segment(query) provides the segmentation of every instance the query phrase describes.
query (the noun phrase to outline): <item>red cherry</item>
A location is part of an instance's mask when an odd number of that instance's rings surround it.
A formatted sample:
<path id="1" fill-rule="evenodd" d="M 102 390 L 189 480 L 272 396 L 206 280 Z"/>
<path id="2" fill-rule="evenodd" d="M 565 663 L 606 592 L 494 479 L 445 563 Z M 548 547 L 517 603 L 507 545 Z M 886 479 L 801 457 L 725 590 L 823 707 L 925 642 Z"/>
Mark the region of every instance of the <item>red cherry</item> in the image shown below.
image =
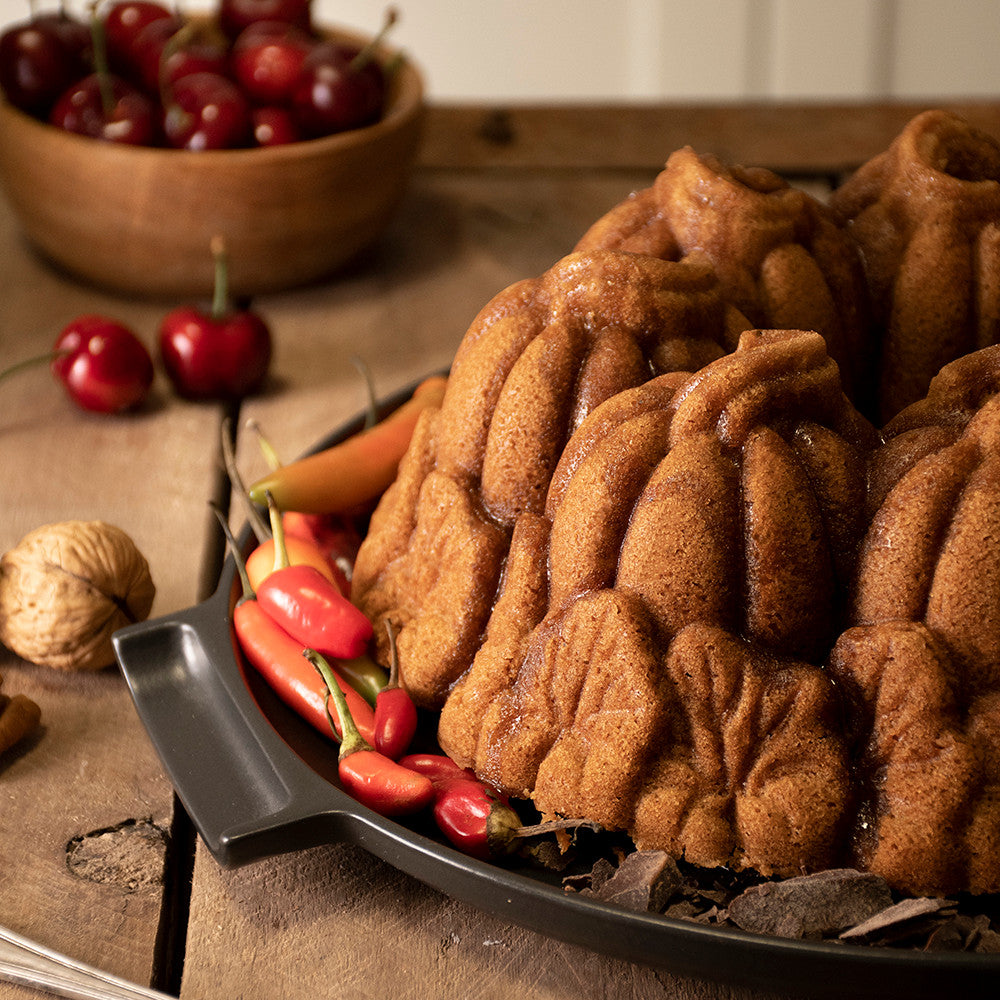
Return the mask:
<path id="1" fill-rule="evenodd" d="M 261 21 L 278 21 L 296 26 L 308 32 L 312 32 L 311 0 L 220 0 L 218 18 L 223 30 L 230 38 L 234 38 L 249 25 Z"/>
<path id="2" fill-rule="evenodd" d="M 289 103 L 304 62 L 315 42 L 307 33 L 292 25 L 273 21 L 263 21 L 252 24 L 242 31 L 233 43 L 230 60 L 233 77 L 247 96 L 253 101 L 265 105 Z"/>
<path id="3" fill-rule="evenodd" d="M 283 145 L 301 140 L 302 136 L 290 111 L 285 108 L 268 106 L 253 109 L 252 114 L 254 142 L 259 146 Z"/>
<path id="4" fill-rule="evenodd" d="M 92 35 L 89 25 L 62 10 L 54 12 L 36 14 L 32 19 L 33 24 L 50 28 L 60 37 L 68 49 L 78 56 L 81 66 L 88 66 L 92 57 Z"/>
<path id="5" fill-rule="evenodd" d="M 113 142 L 137 145 L 154 145 L 158 134 L 158 116 L 153 102 L 121 77 L 95 74 L 87 76 L 73 86 L 57 101 L 49 118 L 50 123 L 67 131 Z"/>
<path id="6" fill-rule="evenodd" d="M 146 348 L 130 330 L 119 322 L 100 315 L 83 315 L 67 325 L 56 340 L 51 368 L 54 374 L 63 384 L 70 398 L 83 409 L 101 413 L 116 413 L 136 407 L 144 400 L 152 383 L 154 372 L 152 360 Z"/>
<path id="7" fill-rule="evenodd" d="M 182 77 L 171 86 L 164 122 L 164 130 L 168 144 L 173 147 L 197 151 L 240 147 L 248 144 L 251 138 L 251 119 L 249 103 L 234 83 L 219 74 L 206 72 L 196 72 Z"/>
<path id="8" fill-rule="evenodd" d="M 0 86 L 11 104 L 27 113 L 44 117 L 61 94 L 85 71 L 78 53 L 74 52 L 60 34 L 51 24 L 27 22 L 8 29 L 0 36 Z"/>
<path id="9" fill-rule="evenodd" d="M 134 68 L 132 53 L 135 39 L 146 25 L 160 19 L 171 19 L 175 16 L 167 7 L 151 0 L 121 0 L 109 8 L 103 19 L 103 26 L 105 34 L 109 59 L 114 67 L 120 72 L 128 72 Z"/>
<path id="10" fill-rule="evenodd" d="M 352 64 L 352 59 L 334 41 L 317 44 L 305 59 L 302 72 L 293 94 L 292 105 L 297 119 L 305 134 L 316 137 L 359 127 L 375 122 L 381 114 L 383 94 L 371 72 L 362 72 Z"/>
<path id="11" fill-rule="evenodd" d="M 171 18 L 155 21 L 143 28 L 134 41 L 133 54 L 138 82 L 150 93 L 160 95 L 163 89 L 186 75 L 198 72 L 208 72 L 225 75 L 228 63 L 227 48 L 221 35 L 202 28 L 198 23 Z"/>
<path id="12" fill-rule="evenodd" d="M 270 331 L 263 319 L 249 309 L 232 309 L 226 300 L 227 258 L 220 241 L 215 240 L 212 248 L 216 264 L 216 285 L 211 311 L 189 305 L 178 307 L 164 317 L 158 334 L 162 363 L 178 394 L 191 399 L 202 400 L 241 398 L 257 389 L 264 380 L 270 365 L 272 346 Z"/>

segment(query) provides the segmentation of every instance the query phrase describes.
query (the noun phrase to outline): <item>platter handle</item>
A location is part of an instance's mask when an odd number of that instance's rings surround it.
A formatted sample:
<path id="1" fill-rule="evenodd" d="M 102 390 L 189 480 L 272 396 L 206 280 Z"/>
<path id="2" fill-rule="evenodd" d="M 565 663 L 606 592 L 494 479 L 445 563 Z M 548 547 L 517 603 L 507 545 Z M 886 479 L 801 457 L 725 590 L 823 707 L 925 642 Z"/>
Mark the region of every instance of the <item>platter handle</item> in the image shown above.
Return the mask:
<path id="1" fill-rule="evenodd" d="M 346 824 L 357 822 L 356 804 L 325 777 L 303 767 L 299 756 L 264 717 L 238 665 L 229 620 L 229 588 L 225 578 L 211 599 L 173 615 L 128 626 L 113 635 L 114 650 L 141 720 L 180 799 L 209 850 L 223 866 L 235 866 L 268 856 L 343 838 Z M 336 747 L 331 743 L 330 759 L 336 764 Z"/>

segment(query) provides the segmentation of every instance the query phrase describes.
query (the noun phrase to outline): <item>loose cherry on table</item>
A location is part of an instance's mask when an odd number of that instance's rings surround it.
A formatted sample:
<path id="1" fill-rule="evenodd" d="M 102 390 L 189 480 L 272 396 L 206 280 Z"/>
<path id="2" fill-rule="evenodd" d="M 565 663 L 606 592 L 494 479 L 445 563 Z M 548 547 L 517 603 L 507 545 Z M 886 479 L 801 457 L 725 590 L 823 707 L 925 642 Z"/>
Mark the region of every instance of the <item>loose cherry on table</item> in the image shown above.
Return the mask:
<path id="1" fill-rule="evenodd" d="M 258 389 L 267 374 L 271 361 L 272 343 L 269 328 L 262 318 L 250 310 L 233 308 L 228 301 L 228 258 L 222 239 L 212 241 L 212 251 L 215 262 L 215 286 L 211 310 L 189 305 L 180 306 L 167 314 L 162 321 L 159 333 L 160 354 L 165 369 L 179 395 L 195 400 L 222 400 L 240 398 Z"/>
<path id="2" fill-rule="evenodd" d="M 71 400 L 82 409 L 98 413 L 113 414 L 136 408 L 146 398 L 154 377 L 154 369 L 151 355 L 132 331 L 118 321 L 102 315 L 88 314 L 76 318 L 61 331 L 51 353 L 23 361 L 0 374 L 2 379 L 30 367 L 46 363 L 50 364 L 53 375 L 60 381 Z"/>
<path id="3" fill-rule="evenodd" d="M 249 103 L 234 83 L 220 74 L 207 72 L 195 72 L 182 77 L 170 85 L 164 121 L 164 132 L 167 144 L 175 148 L 197 151 L 233 148 L 248 145 L 252 135 L 251 111 Z"/>

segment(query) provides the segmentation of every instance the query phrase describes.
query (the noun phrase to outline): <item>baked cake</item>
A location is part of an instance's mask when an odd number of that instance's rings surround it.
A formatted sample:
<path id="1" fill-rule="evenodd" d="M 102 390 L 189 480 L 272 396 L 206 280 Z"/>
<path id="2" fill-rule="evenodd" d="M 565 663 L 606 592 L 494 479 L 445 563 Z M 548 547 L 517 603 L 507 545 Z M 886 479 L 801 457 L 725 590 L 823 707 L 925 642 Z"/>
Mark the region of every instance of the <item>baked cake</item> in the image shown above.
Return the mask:
<path id="1" fill-rule="evenodd" d="M 544 514 L 547 489 L 567 441 L 587 415 L 605 400 L 677 369 L 697 370 L 709 359 L 721 357 L 747 320 L 725 303 L 710 265 L 693 257 L 679 263 L 612 251 L 570 254 L 537 279 L 520 281 L 494 298 L 475 319 L 457 351 L 442 409 L 418 427 L 398 479 L 380 504 L 354 571 L 352 594 L 376 621 L 390 616 L 399 628 L 399 655 L 407 665 L 406 684 L 421 704 L 439 707 L 450 685 L 467 669 L 481 641 L 515 522 L 525 514 Z"/>
<path id="2" fill-rule="evenodd" d="M 634 193 L 593 224 L 578 243 L 576 249 L 610 248 L 677 260 L 695 252 L 707 256 L 718 275 L 726 299 L 749 319 L 751 327 L 813 330 L 824 335 L 830 355 L 841 366 L 843 383 L 863 411 L 874 388 L 868 377 L 873 356 L 868 345 L 867 289 L 858 250 L 827 207 L 768 169 L 724 164 L 716 157 L 685 147 L 672 153 L 651 187 Z"/>
<path id="3" fill-rule="evenodd" d="M 1000 345 L 971 352 L 1000 322 L 1000 277 L 990 271 L 998 227 L 979 218 L 994 213 L 994 145 L 935 112 L 916 119 L 887 153 L 859 170 L 837 198 L 844 231 L 828 212 L 766 171 L 742 170 L 681 149 L 655 182 L 600 219 L 571 253 L 540 277 L 513 284 L 481 310 L 458 348 L 442 407 L 423 413 L 396 481 L 379 503 L 355 567 L 353 595 L 384 643 L 386 618 L 396 627 L 401 680 L 421 706 L 440 711 L 439 738 L 444 750 L 510 795 L 531 798 L 544 815 L 585 818 L 698 864 L 745 866 L 781 876 L 852 863 L 911 893 L 1000 892 Z M 862 415 L 866 286 L 856 254 L 842 249 L 855 238 L 863 252 L 868 283 L 880 303 L 884 406 L 898 414 L 879 431 Z M 944 346 L 963 355 L 938 371 L 945 352 L 922 356 L 939 323 L 959 317 L 961 333 Z M 942 248 L 941 282 L 925 262 L 937 253 L 921 220 L 973 241 Z M 921 355 L 904 391 L 896 369 Z M 895 170 L 909 169 L 915 184 L 906 199 Z"/>
<path id="4" fill-rule="evenodd" d="M 616 392 L 591 409 L 566 442 L 545 450 L 510 426 L 502 404 L 461 396 L 470 351 L 464 343 L 456 358 L 457 393 L 422 425 L 418 440 L 376 514 L 355 571 L 354 598 L 377 622 L 389 617 L 397 630 L 402 681 L 425 707 L 441 708 L 439 739 L 446 752 L 511 794 L 532 797 L 543 813 L 579 815 L 631 833 L 639 845 L 664 848 L 706 864 L 730 862 L 787 874 L 829 863 L 847 799 L 847 768 L 832 686 L 820 667 L 835 639 L 863 526 L 865 462 L 877 435 L 848 401 L 822 337 L 810 331 L 746 331 L 734 350 L 692 374 L 665 373 Z M 521 405 L 535 409 L 552 392 L 551 367 L 532 366 L 533 377 L 493 384 L 499 400 L 510 385 Z M 448 423 L 482 431 L 479 463 L 454 454 Z M 488 457 L 497 434 L 521 464 L 504 463 L 500 496 L 491 481 Z M 579 409 L 573 383 L 560 379 L 561 412 Z M 528 419 L 543 443 L 557 421 Z M 538 488 L 510 490 L 512 478 Z"/>
<path id="5" fill-rule="evenodd" d="M 882 422 L 923 395 L 931 379 L 946 362 L 1000 340 L 1000 142 L 951 113 L 933 109 L 913 118 L 887 150 L 863 165 L 831 196 L 830 207 L 861 250 L 872 304 L 875 341 L 880 344 L 879 414 Z"/>
<path id="6" fill-rule="evenodd" d="M 1000 345 L 957 359 L 933 379 L 926 397 L 901 412 L 885 429 L 886 443 L 873 455 L 871 505 L 876 509 L 862 545 L 851 602 L 852 628 L 843 634 L 834 651 L 829 670 L 843 692 L 854 749 L 860 805 L 850 845 L 856 862 L 912 893 L 1000 892 L 1000 544 Z"/>

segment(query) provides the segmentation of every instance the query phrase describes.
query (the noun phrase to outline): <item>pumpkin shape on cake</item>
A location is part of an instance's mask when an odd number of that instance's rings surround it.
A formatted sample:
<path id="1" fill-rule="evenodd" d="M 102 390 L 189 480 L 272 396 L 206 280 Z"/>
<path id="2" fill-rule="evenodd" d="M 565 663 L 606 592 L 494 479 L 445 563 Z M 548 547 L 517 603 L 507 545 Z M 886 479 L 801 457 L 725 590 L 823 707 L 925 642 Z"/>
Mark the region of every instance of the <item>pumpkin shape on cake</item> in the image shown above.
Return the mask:
<path id="1" fill-rule="evenodd" d="M 858 251 L 825 204 L 766 168 L 724 164 L 718 157 L 685 147 L 673 152 L 651 187 L 634 193 L 595 222 L 578 242 L 576 249 L 612 248 L 677 260 L 691 254 L 705 255 L 717 272 L 725 299 L 748 318 L 752 327 L 812 330 L 824 335 L 830 355 L 841 367 L 844 386 L 862 410 L 868 405 L 872 390 L 869 375 L 872 354 L 868 341 L 867 289 Z"/>
<path id="2" fill-rule="evenodd" d="M 354 570 L 353 595 L 376 622 L 376 637 L 384 643 L 381 620 L 390 616 L 399 631 L 398 644 L 406 685 L 426 707 L 439 707 L 451 683 L 468 668 L 481 640 L 516 520 L 523 515 L 544 512 L 549 484 L 565 445 L 581 422 L 601 403 L 660 374 L 694 370 L 725 353 L 747 321 L 723 300 L 713 268 L 695 255 L 679 263 L 614 251 L 569 254 L 538 278 L 521 281 L 497 295 L 476 317 L 456 352 L 443 405 L 421 422 L 396 482 L 381 501 Z"/>
<path id="3" fill-rule="evenodd" d="M 428 416 L 394 486 L 382 501 L 359 557 L 354 597 L 377 622 L 388 617 L 397 629 L 402 682 L 427 706 L 442 707 L 438 737 L 446 752 L 507 792 L 531 796 L 543 813 L 579 816 L 632 833 L 638 843 L 713 864 L 732 863 L 785 874 L 828 864 L 835 855 L 846 805 L 848 780 L 833 688 L 820 667 L 836 638 L 863 524 L 866 459 L 878 436 L 847 399 L 821 335 L 804 331 L 746 331 L 733 350 L 692 373 L 669 372 L 619 384 L 574 421 L 586 364 L 568 368 L 525 361 L 532 353 L 521 346 L 515 363 L 478 370 L 468 403 L 449 416 L 449 396 L 437 416 Z M 456 371 L 489 336 L 478 327 L 456 358 Z M 508 450 L 493 482 L 490 447 Z M 474 400 L 480 419 L 467 416 Z"/>
<path id="4" fill-rule="evenodd" d="M 858 169 L 832 196 L 829 205 L 861 251 L 872 306 L 873 338 L 878 344 L 878 412 L 881 423 L 923 396 L 932 378 L 949 361 L 1000 341 L 1000 142 L 951 113 L 932 109 L 913 118 L 888 148 Z"/>
<path id="5" fill-rule="evenodd" d="M 1000 892 L 1000 447 L 1000 346 L 994 346 L 953 361 L 932 381 L 926 397 L 902 411 L 885 429 L 886 444 L 873 454 L 871 503 L 876 509 L 861 548 L 852 603 L 853 626 L 839 640 L 829 665 L 848 706 L 848 730 L 853 737 L 860 808 L 851 845 L 857 863 L 886 877 L 894 886 L 915 893 Z"/>

